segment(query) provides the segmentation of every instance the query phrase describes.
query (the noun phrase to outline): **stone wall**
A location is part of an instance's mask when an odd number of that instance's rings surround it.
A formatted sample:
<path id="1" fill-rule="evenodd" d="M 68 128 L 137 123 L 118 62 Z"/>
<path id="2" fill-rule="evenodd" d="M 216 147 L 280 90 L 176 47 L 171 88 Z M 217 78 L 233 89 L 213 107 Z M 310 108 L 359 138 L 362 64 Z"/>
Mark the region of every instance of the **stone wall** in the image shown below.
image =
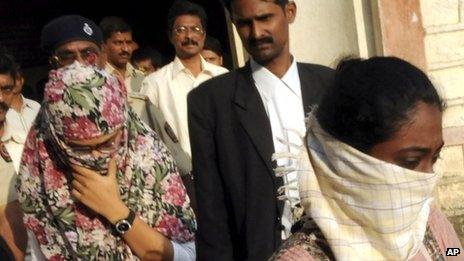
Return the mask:
<path id="1" fill-rule="evenodd" d="M 443 173 L 443 178 L 438 190 L 438 201 L 454 226 L 464 243 L 464 0 L 421 0 L 422 20 L 425 31 L 425 49 L 428 72 L 434 83 L 445 100 L 447 106 L 444 116 L 444 136 L 446 145 L 442 152 L 441 159 L 437 165 L 437 169 Z"/>

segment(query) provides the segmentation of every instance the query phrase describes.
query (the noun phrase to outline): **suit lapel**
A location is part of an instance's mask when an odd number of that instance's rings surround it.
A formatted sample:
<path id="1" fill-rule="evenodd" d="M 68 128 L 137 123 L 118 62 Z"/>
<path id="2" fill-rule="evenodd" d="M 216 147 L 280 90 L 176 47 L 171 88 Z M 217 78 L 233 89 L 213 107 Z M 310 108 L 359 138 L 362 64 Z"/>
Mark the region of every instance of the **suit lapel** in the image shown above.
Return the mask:
<path id="1" fill-rule="evenodd" d="M 319 80 L 316 75 L 315 75 L 309 70 L 305 68 L 302 64 L 298 63 L 297 64 L 300 80 L 302 97 L 305 116 L 311 111 L 311 105 L 312 107 L 315 103 L 315 95 L 312 90 L 313 90 L 312 85 L 316 84 Z"/>
<path id="2" fill-rule="evenodd" d="M 251 74 L 251 70 L 248 63 L 245 67 L 241 68 L 236 81 L 236 90 L 234 100 L 235 110 L 242 125 L 246 131 L 257 150 L 260 156 L 268 168 L 270 175 L 274 176 L 273 167 L 271 162 L 271 158 L 274 151 L 271 126 L 261 98 L 257 89 L 254 84 Z"/>

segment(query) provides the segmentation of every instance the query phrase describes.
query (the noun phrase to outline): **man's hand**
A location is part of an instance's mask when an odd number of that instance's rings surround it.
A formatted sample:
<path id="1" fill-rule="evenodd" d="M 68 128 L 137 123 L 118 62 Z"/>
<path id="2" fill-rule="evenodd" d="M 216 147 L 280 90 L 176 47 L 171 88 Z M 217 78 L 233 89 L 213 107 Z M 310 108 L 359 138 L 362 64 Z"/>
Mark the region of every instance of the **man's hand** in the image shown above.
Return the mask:
<path id="1" fill-rule="evenodd" d="M 92 170 L 76 165 L 71 165 L 72 169 L 73 169 L 72 194 L 75 198 L 94 211 L 103 216 L 113 224 L 120 220 L 125 218 L 128 216 L 129 210 L 121 200 L 119 192 L 119 186 L 116 177 L 117 167 L 115 157 L 114 157 L 109 161 L 108 174 L 104 176 Z"/>

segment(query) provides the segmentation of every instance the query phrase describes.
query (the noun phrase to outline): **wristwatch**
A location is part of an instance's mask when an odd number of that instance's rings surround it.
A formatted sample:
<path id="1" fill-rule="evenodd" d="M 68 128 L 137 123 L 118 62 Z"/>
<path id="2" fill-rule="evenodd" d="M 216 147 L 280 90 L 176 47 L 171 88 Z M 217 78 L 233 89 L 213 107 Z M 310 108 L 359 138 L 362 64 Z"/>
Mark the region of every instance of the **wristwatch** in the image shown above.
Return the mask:
<path id="1" fill-rule="evenodd" d="M 114 226 L 115 230 L 119 235 L 123 235 L 124 234 L 131 229 L 133 222 L 135 218 L 135 213 L 131 210 L 130 209 L 128 217 L 124 219 L 122 219 L 116 222 Z"/>

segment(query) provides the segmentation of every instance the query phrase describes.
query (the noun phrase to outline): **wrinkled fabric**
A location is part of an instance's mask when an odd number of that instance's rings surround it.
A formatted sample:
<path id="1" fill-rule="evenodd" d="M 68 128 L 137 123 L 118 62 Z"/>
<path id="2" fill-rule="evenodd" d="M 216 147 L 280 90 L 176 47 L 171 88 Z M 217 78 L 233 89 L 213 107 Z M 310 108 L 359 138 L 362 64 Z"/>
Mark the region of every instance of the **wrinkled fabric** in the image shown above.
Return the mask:
<path id="1" fill-rule="evenodd" d="M 463 249 L 458 237 L 451 224 L 437 206 L 432 206 L 429 216 L 427 229 L 422 246 L 417 254 L 408 260 L 413 261 L 429 261 L 448 260 L 446 261 L 462 260 L 461 256 L 446 256 L 446 250 L 451 247 L 456 248 Z M 281 260 L 295 255 L 295 251 L 301 258 L 299 259 L 290 259 L 296 261 L 312 261 L 316 260 L 321 261 L 335 260 L 329 244 L 320 230 L 310 217 L 305 217 L 304 226 L 283 243 L 279 249 L 269 260 Z M 365 255 L 363 260 L 372 260 L 369 256 Z"/>
<path id="2" fill-rule="evenodd" d="M 430 203 L 432 199 L 432 193 L 439 179 L 439 175 L 434 173 L 423 173 L 410 170 L 379 160 L 361 152 L 333 138 L 320 127 L 315 116 L 311 114 L 308 120 L 308 130 L 305 142 L 306 146 L 301 147 L 297 160 L 296 171 L 298 175 L 301 204 L 304 208 L 306 214 L 315 222 L 327 241 L 336 260 L 363 260 L 367 258 L 371 260 L 406 260 L 416 255 L 422 246 L 430 210 Z"/>
<path id="3" fill-rule="evenodd" d="M 51 72 L 45 91 L 45 102 L 31 131 L 25 145 L 17 186 L 18 195 L 25 215 L 24 221 L 27 228 L 33 231 L 46 258 L 59 260 L 76 258 L 85 259 L 91 256 L 98 260 L 132 260 L 137 259 L 122 238 L 114 234 L 110 223 L 71 197 L 70 183 L 72 178 L 66 166 L 71 163 L 98 170 L 106 169 L 110 158 L 113 154 L 117 154 L 118 170 L 116 176 L 118 180 L 122 201 L 145 222 L 171 240 L 182 243 L 193 240 L 196 224 L 189 200 L 174 162 L 169 152 L 155 133 L 151 130 L 128 108 L 124 86 L 116 78 L 101 70 L 77 63 Z M 120 143 L 113 153 L 103 153 L 97 157 L 77 151 L 68 142 L 90 139 L 113 133 L 121 131 Z"/>
<path id="4" fill-rule="evenodd" d="M 121 87 L 123 85 L 114 77 L 107 77 L 106 72 L 96 71 L 93 67 L 81 65 L 77 62 L 71 66 L 51 72 L 49 78 L 44 99 L 46 106 L 42 115 L 42 120 L 45 137 L 49 139 L 54 151 L 61 159 L 62 163 L 67 164 L 71 163 L 102 172 L 107 168 L 111 155 L 103 153 L 100 157 L 95 157 L 88 153 L 80 153 L 71 149 L 68 145 L 69 141 L 86 140 L 113 133 L 122 128 L 127 117 L 127 110 L 125 106 L 126 96 Z M 123 136 L 118 153 L 120 157 L 124 157 L 125 149 L 124 143 L 127 139 L 127 128 L 123 128 Z"/>

